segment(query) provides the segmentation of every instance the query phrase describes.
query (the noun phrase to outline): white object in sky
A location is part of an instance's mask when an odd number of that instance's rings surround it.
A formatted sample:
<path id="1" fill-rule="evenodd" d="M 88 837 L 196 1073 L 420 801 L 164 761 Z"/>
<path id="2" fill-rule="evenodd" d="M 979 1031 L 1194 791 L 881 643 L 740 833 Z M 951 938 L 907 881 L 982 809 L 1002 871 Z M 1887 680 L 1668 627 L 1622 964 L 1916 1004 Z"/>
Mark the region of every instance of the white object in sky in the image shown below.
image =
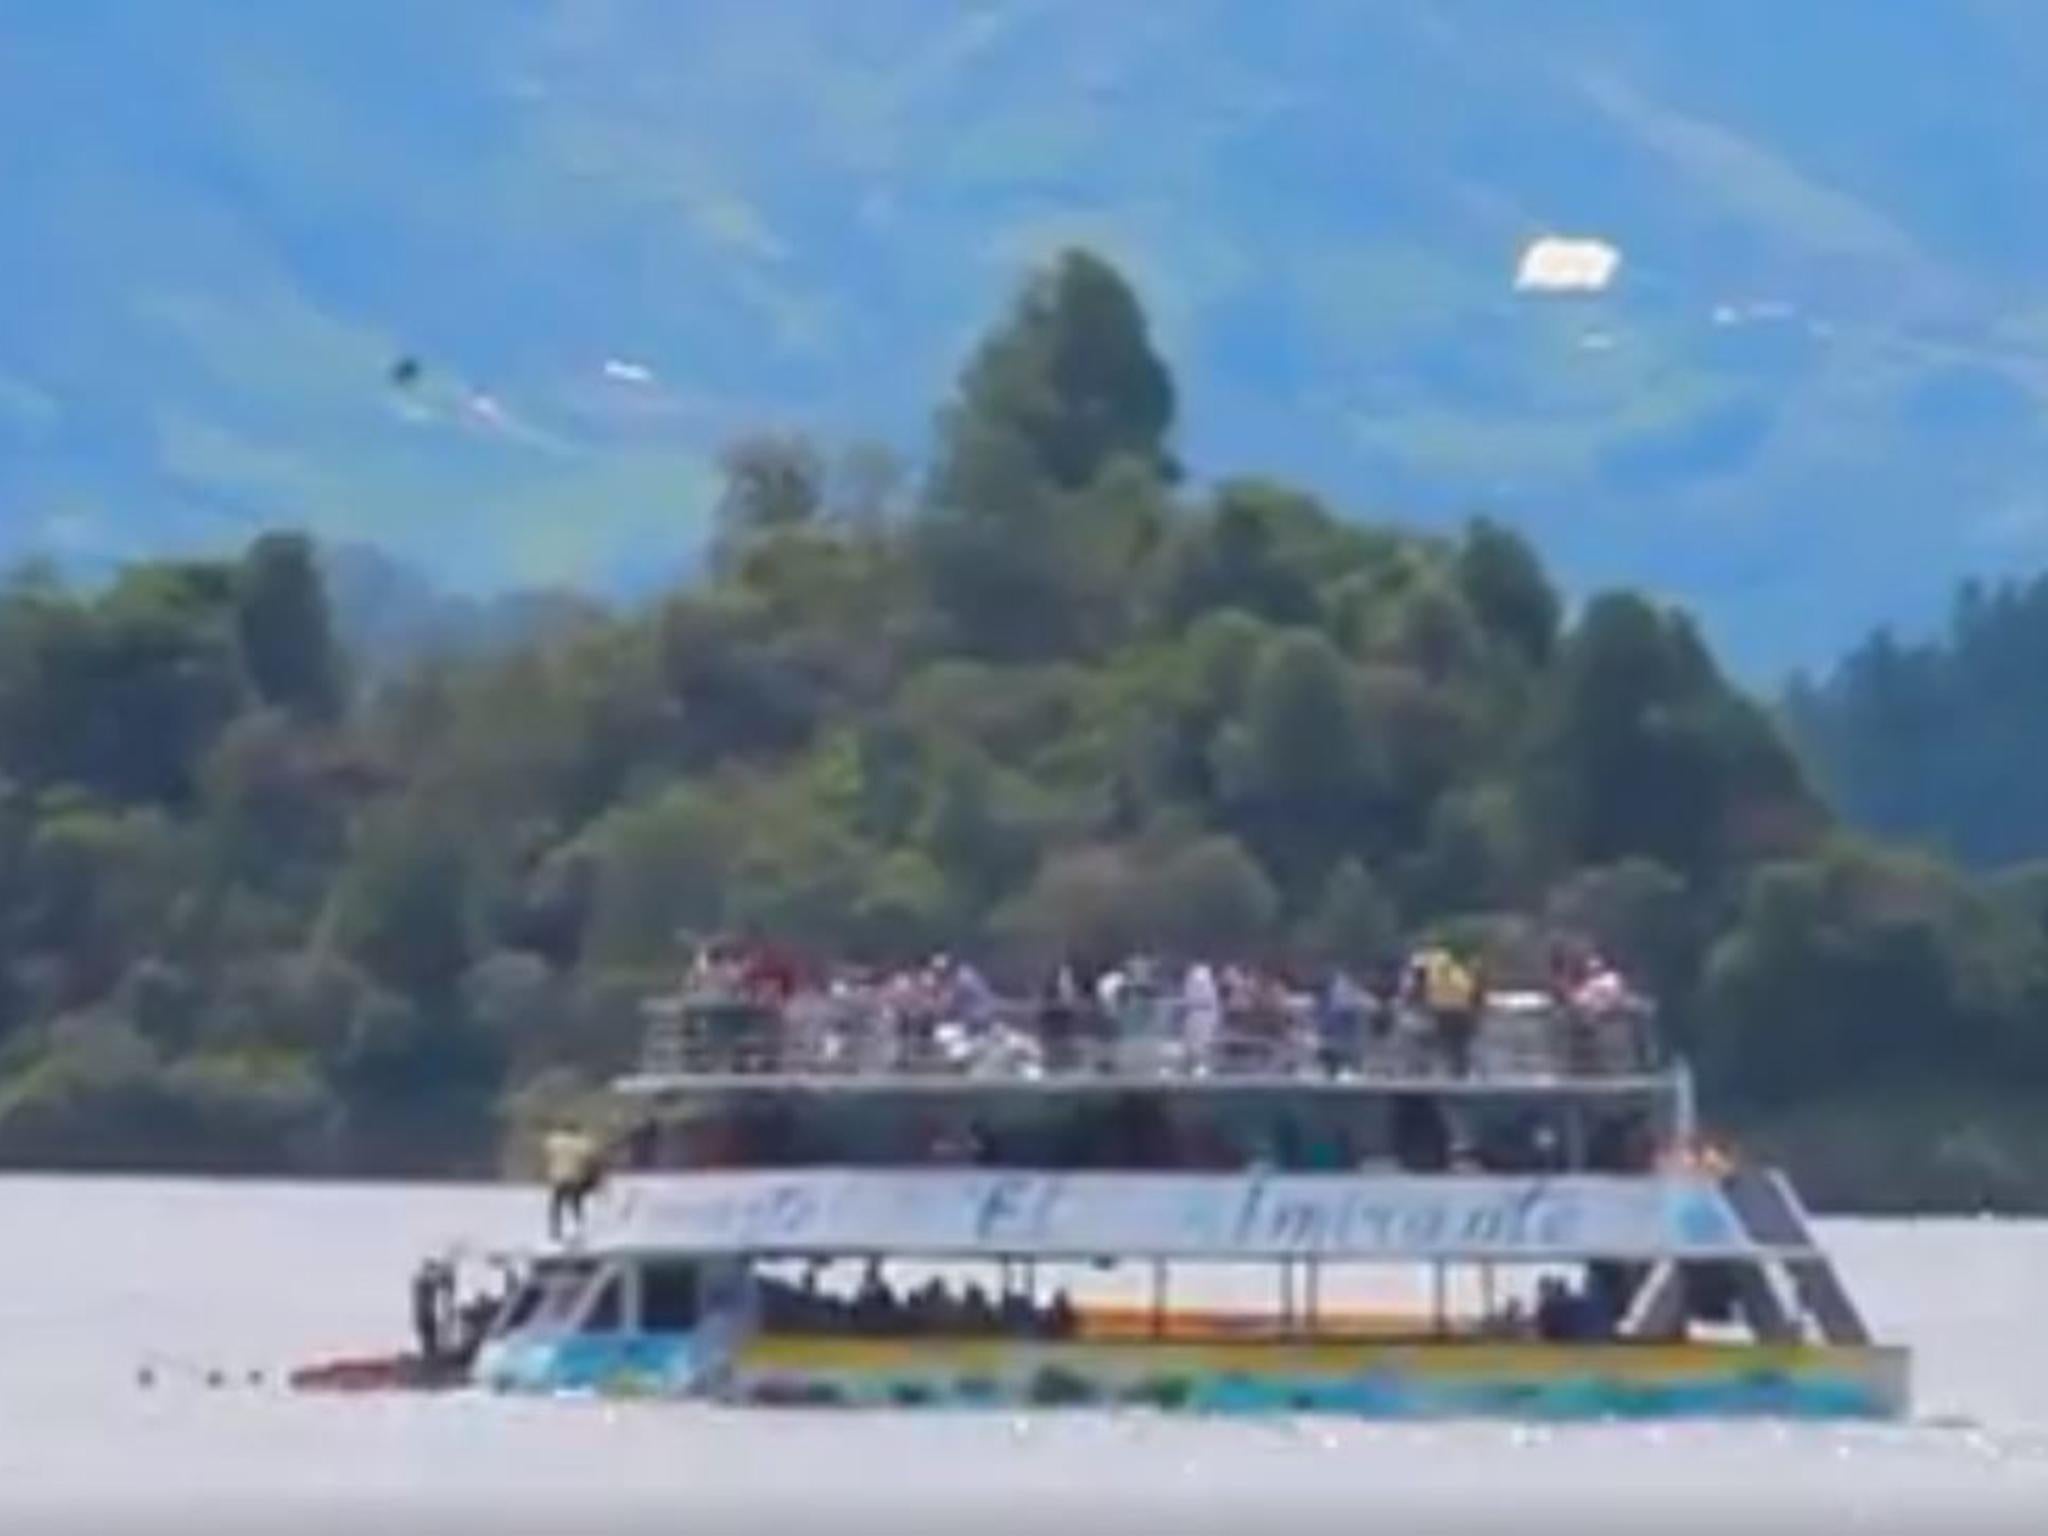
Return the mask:
<path id="1" fill-rule="evenodd" d="M 470 394 L 465 403 L 470 416 L 476 421 L 495 430 L 503 430 L 510 424 L 508 415 L 501 403 L 489 394 L 480 391 Z"/>
<path id="2" fill-rule="evenodd" d="M 606 377 L 618 382 L 636 385 L 648 385 L 654 381 L 654 372 L 644 364 L 613 358 L 605 361 L 603 371 Z"/>
<path id="3" fill-rule="evenodd" d="M 1599 292 L 1609 287 L 1621 263 L 1621 252 L 1614 246 L 1600 239 L 1545 236 L 1532 241 L 1522 252 L 1514 283 L 1517 291 L 1545 293 Z"/>

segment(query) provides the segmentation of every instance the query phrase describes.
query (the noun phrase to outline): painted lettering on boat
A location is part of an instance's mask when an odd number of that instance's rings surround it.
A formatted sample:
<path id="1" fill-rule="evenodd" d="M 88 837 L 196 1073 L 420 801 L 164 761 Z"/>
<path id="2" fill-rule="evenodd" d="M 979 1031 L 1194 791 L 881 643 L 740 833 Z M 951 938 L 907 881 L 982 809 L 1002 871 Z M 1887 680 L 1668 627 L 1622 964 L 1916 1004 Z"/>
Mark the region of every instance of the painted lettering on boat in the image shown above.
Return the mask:
<path id="1" fill-rule="evenodd" d="M 1006 1243 L 1038 1244 L 1054 1229 L 1051 1219 L 1065 1183 L 1064 1177 L 1017 1174 L 1001 1176 L 992 1182 L 981 1199 L 974 1224 L 978 1241 L 998 1247 Z"/>
<path id="2" fill-rule="evenodd" d="M 1390 1198 L 1352 1188 L 1272 1190 L 1269 1180 L 1253 1179 L 1243 1191 L 1234 1229 L 1239 1247 L 1309 1254 L 1426 1250 L 1555 1249 L 1569 1247 L 1578 1235 L 1580 1212 L 1576 1201 L 1541 1183 L 1461 1202 L 1448 1197 L 1436 1203 Z"/>
<path id="3" fill-rule="evenodd" d="M 630 1244 L 716 1250 L 972 1252 L 1089 1256 L 1097 1254 L 1367 1257 L 1440 1254 L 1476 1258 L 1538 1258 L 1582 1252 L 1734 1255 L 1749 1250 L 1746 1234 L 1712 1181 L 1696 1179 L 1458 1177 L 1454 1179 L 1393 1175 L 1138 1175 L 940 1170 L 909 1172 L 842 1170 L 801 1173 L 748 1172 L 657 1175 L 622 1180 L 592 1236 Z"/>

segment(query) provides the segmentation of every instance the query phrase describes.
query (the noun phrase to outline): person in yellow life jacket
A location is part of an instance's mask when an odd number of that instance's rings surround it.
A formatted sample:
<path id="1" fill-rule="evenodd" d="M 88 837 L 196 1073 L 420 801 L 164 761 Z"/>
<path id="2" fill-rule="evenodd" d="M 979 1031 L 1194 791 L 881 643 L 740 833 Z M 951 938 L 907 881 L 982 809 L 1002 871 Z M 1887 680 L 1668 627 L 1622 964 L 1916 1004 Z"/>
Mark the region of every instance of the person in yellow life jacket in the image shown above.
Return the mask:
<path id="1" fill-rule="evenodd" d="M 1476 972 L 1445 946 L 1433 946 L 1416 957 L 1415 975 L 1423 1006 L 1431 1019 L 1439 1046 L 1451 1075 L 1463 1078 L 1471 1075 L 1473 1047 L 1484 991 Z"/>
<path id="2" fill-rule="evenodd" d="M 550 1236 L 558 1241 L 565 1239 L 572 1229 L 581 1230 L 586 1202 L 602 1180 L 603 1166 L 597 1143 L 590 1135 L 565 1124 L 549 1132 L 542 1143 L 544 1169 L 549 1188 L 548 1224 Z"/>

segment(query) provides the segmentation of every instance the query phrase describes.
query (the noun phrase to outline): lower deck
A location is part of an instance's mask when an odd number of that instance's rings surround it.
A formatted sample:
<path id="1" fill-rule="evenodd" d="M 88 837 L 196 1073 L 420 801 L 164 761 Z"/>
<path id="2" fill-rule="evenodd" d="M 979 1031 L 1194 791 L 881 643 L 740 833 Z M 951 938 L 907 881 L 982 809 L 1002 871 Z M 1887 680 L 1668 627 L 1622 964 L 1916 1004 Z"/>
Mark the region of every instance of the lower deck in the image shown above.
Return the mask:
<path id="1" fill-rule="evenodd" d="M 764 1333 L 744 1339 L 719 1359 L 701 1337 L 626 1336 L 576 1339 L 547 1359 L 544 1382 L 521 1382 L 519 1362 L 502 1358 L 485 1368 L 485 1384 L 621 1396 L 688 1396 L 748 1406 L 868 1408 L 1144 1408 L 1211 1413 L 1326 1413 L 1389 1420 L 1495 1417 L 1542 1420 L 1743 1417 L 1799 1419 L 1898 1419 L 1911 1398 L 1907 1352 L 1882 1346 L 1697 1342 L 1556 1343 L 1474 1338 L 1385 1340 L 1082 1338 L 1058 1340 L 929 1336 L 886 1338 Z"/>
<path id="2" fill-rule="evenodd" d="M 811 1263 L 750 1259 L 695 1261 L 644 1253 L 550 1260 L 509 1305 L 478 1360 L 475 1381 L 501 1391 L 699 1398 L 747 1405 L 877 1407 L 1071 1406 L 1181 1408 L 1198 1412 L 1326 1412 L 1391 1419 L 1490 1416 L 1543 1419 L 1670 1417 L 1896 1418 L 1908 1411 L 1907 1353 L 1815 1329 L 1761 1330 L 1740 1296 L 1742 1273 L 1765 1285 L 1765 1270 L 1723 1263 L 1509 1267 L 1463 1265 L 1328 1267 L 1129 1264 L 1084 1265 Z M 1658 1274 L 1670 1277 L 1660 1314 Z"/>

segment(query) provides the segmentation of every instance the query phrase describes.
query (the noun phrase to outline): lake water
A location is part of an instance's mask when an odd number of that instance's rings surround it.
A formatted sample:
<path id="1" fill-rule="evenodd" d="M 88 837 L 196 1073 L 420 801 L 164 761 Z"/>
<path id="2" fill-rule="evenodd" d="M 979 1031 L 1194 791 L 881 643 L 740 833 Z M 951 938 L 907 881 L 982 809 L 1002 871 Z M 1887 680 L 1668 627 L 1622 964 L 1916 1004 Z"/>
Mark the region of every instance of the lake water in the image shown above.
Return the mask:
<path id="1" fill-rule="evenodd" d="M 1205 1422 L 1142 1414 L 837 1414 L 451 1397 L 297 1398 L 274 1385 L 280 1371 L 316 1358 L 395 1346 L 406 1336 L 404 1281 L 418 1255 L 460 1237 L 516 1245 L 534 1235 L 538 1198 L 524 1189 L 0 1179 L 0 1533 L 95 1529 L 489 1531 L 974 1529 L 1168 1531 L 1512 1531 L 1975 1530 L 2048 1531 L 2048 1222 L 1828 1222 L 1825 1234 L 1881 1336 L 1915 1348 L 1920 1421 L 1904 1426 L 1689 1425 L 1664 1427 L 1388 1426 L 1329 1421 Z"/>

